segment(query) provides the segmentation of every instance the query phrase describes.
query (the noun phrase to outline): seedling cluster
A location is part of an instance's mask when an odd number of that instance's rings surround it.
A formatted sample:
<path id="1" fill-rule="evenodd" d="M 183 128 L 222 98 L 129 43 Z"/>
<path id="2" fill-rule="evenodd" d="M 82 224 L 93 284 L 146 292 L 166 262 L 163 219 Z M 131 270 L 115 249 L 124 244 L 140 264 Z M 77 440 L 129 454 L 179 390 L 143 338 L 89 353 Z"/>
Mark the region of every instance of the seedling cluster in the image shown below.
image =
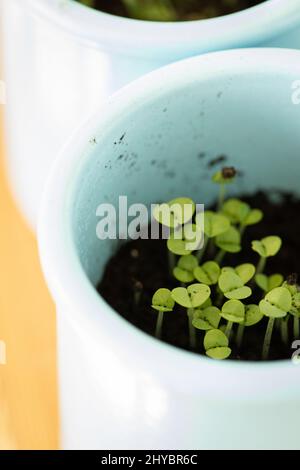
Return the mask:
<path id="1" fill-rule="evenodd" d="M 240 0 L 221 0 L 206 2 L 195 0 L 119 0 L 119 2 L 124 8 L 128 16 L 136 19 L 154 21 L 166 21 L 168 22 L 182 20 L 190 20 L 210 18 L 221 14 L 230 13 L 239 10 L 246 5 L 240 4 Z M 76 0 L 87 6 L 94 8 L 101 8 L 101 2 L 94 0 Z M 103 1 L 104 6 L 107 2 Z"/>
<path id="2" fill-rule="evenodd" d="M 227 187 L 236 180 L 236 172 L 234 168 L 224 168 L 213 176 L 212 181 L 220 186 L 217 211 L 211 210 L 196 214 L 196 205 L 190 198 L 178 198 L 156 207 L 154 214 L 155 219 L 170 230 L 170 236 L 167 242 L 170 274 L 179 284 L 172 290 L 165 288 L 158 289 L 153 296 L 152 308 L 158 312 L 155 336 L 161 339 L 164 315 L 182 314 L 186 311 L 190 345 L 191 351 L 200 348 L 199 340 L 201 336 L 206 355 L 214 359 L 226 359 L 232 354 L 233 344 L 236 350 L 240 350 L 248 329 L 253 328 L 265 318 L 267 319 L 264 341 L 261 347 L 261 358 L 266 361 L 269 357 L 274 325 L 280 329 L 283 343 L 288 344 L 290 339 L 300 339 L 300 290 L 296 275 L 291 275 L 285 280 L 279 272 L 268 276 L 265 272 L 267 260 L 277 254 L 281 248 L 282 242 L 278 236 L 272 235 L 259 240 L 252 240 L 252 250 L 258 254 L 257 264 L 247 263 L 230 266 L 225 262 L 227 254 L 239 254 L 243 247 L 243 235 L 248 226 L 258 224 L 263 218 L 262 210 L 250 207 L 247 203 L 235 198 L 225 199 Z M 201 230 L 204 235 L 202 247 L 192 250 L 182 228 L 188 223 L 190 227 L 190 234 Z M 289 322 L 293 319 L 293 338 L 289 338 Z M 165 216 L 168 212 L 162 210 L 164 206 L 169 208 L 169 217 Z M 178 238 L 178 227 L 182 235 Z"/>

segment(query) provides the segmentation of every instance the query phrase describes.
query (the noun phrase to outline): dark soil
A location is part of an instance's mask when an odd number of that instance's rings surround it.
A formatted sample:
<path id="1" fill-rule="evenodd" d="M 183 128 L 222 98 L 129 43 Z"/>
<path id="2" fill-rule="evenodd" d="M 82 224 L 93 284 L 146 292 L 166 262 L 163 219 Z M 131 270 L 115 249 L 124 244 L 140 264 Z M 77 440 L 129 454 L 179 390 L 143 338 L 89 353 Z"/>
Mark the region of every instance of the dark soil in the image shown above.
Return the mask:
<path id="1" fill-rule="evenodd" d="M 166 242 L 162 240 L 138 240 L 125 243 L 110 261 L 107 266 L 102 280 L 98 287 L 98 291 L 115 310 L 123 317 L 134 325 L 150 335 L 154 335 L 157 314 L 151 307 L 151 300 L 154 293 L 160 287 L 172 288 L 178 286 L 178 282 L 170 278 L 168 268 Z M 254 208 L 259 208 L 264 211 L 265 216 L 262 222 L 247 229 L 243 239 L 244 250 L 238 255 L 227 255 L 224 260 L 225 264 L 237 265 L 244 262 L 250 262 L 257 263 L 258 255 L 251 250 L 251 241 L 270 235 L 279 235 L 283 241 L 282 249 L 277 256 L 269 259 L 267 263 L 266 273 L 280 273 L 286 276 L 299 271 L 300 235 L 300 226 L 298 220 L 300 212 L 300 200 L 295 198 L 290 194 L 276 193 L 272 194 L 273 203 L 263 192 L 258 192 L 252 197 L 240 197 Z M 163 334 L 162 340 L 175 346 L 189 350 L 188 325 L 186 311 L 177 306 L 174 312 L 164 314 Z M 236 352 L 232 341 L 233 352 L 230 359 L 255 360 L 261 360 L 261 351 L 267 322 L 265 318 L 258 325 L 246 329 L 242 349 Z M 271 360 L 291 358 L 293 351 L 289 346 L 285 347 L 281 341 L 279 330 L 275 329 L 273 335 L 270 356 Z M 261 297 L 261 291 L 255 289 L 252 298 L 247 299 L 247 303 L 258 302 Z M 198 353 L 204 354 L 202 347 L 204 332 L 198 331 Z M 135 294 L 141 286 L 142 288 L 138 305 L 134 303 Z M 292 320 L 290 327 L 292 329 Z"/>
<path id="2" fill-rule="evenodd" d="M 179 21 L 184 21 L 200 19 L 204 19 L 221 16 L 243 10 L 261 3 L 264 0 L 187 0 L 183 2 L 182 0 L 173 0 L 173 4 L 175 5 Z M 128 17 L 128 13 L 124 5 L 121 0 L 95 0 L 94 4 L 94 8 L 114 15 Z"/>

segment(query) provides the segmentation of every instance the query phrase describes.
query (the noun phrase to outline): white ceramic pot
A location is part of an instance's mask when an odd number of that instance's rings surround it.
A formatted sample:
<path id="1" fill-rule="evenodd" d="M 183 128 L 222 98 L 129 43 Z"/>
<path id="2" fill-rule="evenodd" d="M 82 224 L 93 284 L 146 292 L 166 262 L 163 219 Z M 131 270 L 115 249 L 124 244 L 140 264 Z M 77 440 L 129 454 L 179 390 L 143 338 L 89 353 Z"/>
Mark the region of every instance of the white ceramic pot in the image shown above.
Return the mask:
<path id="1" fill-rule="evenodd" d="M 105 109 L 100 111 L 73 135 L 54 166 L 43 200 L 39 229 L 40 254 L 47 282 L 57 305 L 58 335 L 58 349 L 63 448 L 129 449 L 179 449 L 300 448 L 298 433 L 300 418 L 300 368 L 288 360 L 270 363 L 218 362 L 172 347 L 145 334 L 120 317 L 97 293 L 94 287 L 101 277 L 106 263 L 116 248 L 116 241 L 100 241 L 96 235 L 97 218 L 96 209 L 100 203 L 109 202 L 117 206 L 118 195 L 127 195 L 129 204 L 139 202 L 148 204 L 183 194 L 208 204 L 215 198 L 215 188 L 211 184 L 207 164 L 210 159 L 221 154 L 229 155 L 232 164 L 246 173 L 239 186 L 238 191 L 275 188 L 294 190 L 299 193 L 300 103 L 299 94 L 300 52 L 276 49 L 249 49 L 214 53 L 186 60 L 159 70 L 133 83 L 113 96 Z"/>
<path id="2" fill-rule="evenodd" d="M 228 16 L 211 20 L 180 23 L 160 23 L 139 21 L 116 17 L 87 8 L 72 0 L 1 0 L 4 6 L 4 64 L 7 89 L 6 123 L 8 146 L 8 169 L 15 196 L 31 227 L 35 226 L 37 212 L 46 176 L 54 156 L 74 128 L 78 124 L 97 108 L 107 94 L 143 74 L 172 61 L 205 52 L 230 48 L 254 46 L 271 43 L 279 46 L 300 47 L 300 0 L 269 0 L 256 7 Z"/>

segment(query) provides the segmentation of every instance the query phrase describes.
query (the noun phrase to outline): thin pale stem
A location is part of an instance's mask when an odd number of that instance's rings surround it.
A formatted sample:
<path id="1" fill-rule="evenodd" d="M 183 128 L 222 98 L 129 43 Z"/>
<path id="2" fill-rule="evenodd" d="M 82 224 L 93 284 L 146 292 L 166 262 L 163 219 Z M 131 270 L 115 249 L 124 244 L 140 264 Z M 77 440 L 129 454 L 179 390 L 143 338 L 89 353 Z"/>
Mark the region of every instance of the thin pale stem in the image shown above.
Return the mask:
<path id="1" fill-rule="evenodd" d="M 201 262 L 206 251 L 209 240 L 210 239 L 206 236 L 204 236 L 204 241 L 203 246 L 202 248 L 198 250 L 196 257 L 197 257 L 199 263 Z"/>
<path id="2" fill-rule="evenodd" d="M 231 332 L 232 332 L 233 322 L 229 321 L 228 320 L 225 331 L 225 335 L 227 336 L 228 340 L 230 340 Z"/>
<path id="3" fill-rule="evenodd" d="M 271 343 L 272 336 L 275 320 L 274 318 L 269 318 L 269 319 L 265 336 L 263 345 L 262 356 L 262 360 L 267 360 L 269 356 L 270 347 Z"/>
<path id="4" fill-rule="evenodd" d="M 241 239 L 243 237 L 246 227 L 245 225 L 240 225 L 240 231 L 239 229 L 240 233 Z"/>
<path id="5" fill-rule="evenodd" d="M 196 330 L 192 323 L 193 319 L 194 309 L 190 309 L 189 314 L 188 312 L 189 330 L 190 347 L 192 350 L 196 350 L 197 341 L 196 340 Z"/>
<path id="6" fill-rule="evenodd" d="M 226 253 L 224 249 L 223 251 L 222 248 L 218 253 L 215 258 L 215 262 L 220 265 L 221 265 L 222 262 Z"/>
<path id="7" fill-rule="evenodd" d="M 242 345 L 244 335 L 245 327 L 243 324 L 239 324 L 237 333 L 237 337 L 236 340 L 238 349 L 240 349 Z"/>
<path id="8" fill-rule="evenodd" d="M 160 311 L 158 314 L 157 318 L 155 334 L 156 338 L 160 339 L 162 335 L 162 327 L 164 314 L 165 313 Z"/>
<path id="9" fill-rule="evenodd" d="M 218 290 L 217 298 L 216 300 L 216 304 L 219 308 L 221 306 L 223 301 L 224 295 L 221 291 L 222 290 Z"/>
<path id="10" fill-rule="evenodd" d="M 287 317 L 281 319 L 281 336 L 282 342 L 286 345 L 288 345 L 289 338 L 288 329 L 288 323 L 289 317 Z"/>
<path id="11" fill-rule="evenodd" d="M 256 274 L 264 273 L 262 272 L 265 270 L 266 262 L 266 258 L 262 257 L 261 256 L 256 269 Z"/>
<path id="12" fill-rule="evenodd" d="M 275 328 L 277 332 L 278 330 L 278 333 L 281 329 L 281 320 L 280 318 L 276 318 L 275 321 Z"/>
<path id="13" fill-rule="evenodd" d="M 300 321 L 299 317 L 294 316 L 293 321 L 293 331 L 294 339 L 298 339 L 300 336 Z"/>
<path id="14" fill-rule="evenodd" d="M 213 241 L 213 238 L 210 238 L 209 241 L 207 249 L 207 253 L 210 258 L 212 258 L 214 255 L 216 251 L 216 248 Z"/>

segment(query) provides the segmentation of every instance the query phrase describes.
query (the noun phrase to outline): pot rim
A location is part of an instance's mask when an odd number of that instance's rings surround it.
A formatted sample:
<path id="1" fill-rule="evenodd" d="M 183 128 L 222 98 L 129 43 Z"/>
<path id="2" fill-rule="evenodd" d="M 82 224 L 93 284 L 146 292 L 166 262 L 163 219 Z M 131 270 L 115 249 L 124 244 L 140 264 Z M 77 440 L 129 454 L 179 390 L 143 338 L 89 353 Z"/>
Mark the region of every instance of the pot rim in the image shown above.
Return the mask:
<path id="1" fill-rule="evenodd" d="M 147 51 L 155 56 L 162 56 L 166 54 L 184 58 L 188 49 L 194 55 L 201 52 L 231 47 L 240 47 L 240 41 L 251 42 L 254 46 L 262 39 L 269 39 L 300 23 L 300 0 L 266 0 L 262 3 L 239 12 L 211 19 L 182 22 L 152 22 L 120 17 L 92 9 L 72 0 L 17 0 L 23 7 L 30 8 L 32 12 L 85 42 L 93 46 L 107 48 L 122 51 L 129 55 L 137 55 L 144 56 Z"/>
<path id="2" fill-rule="evenodd" d="M 249 400 L 270 394 L 270 401 L 283 393 L 283 384 L 288 383 L 290 393 L 298 392 L 300 383 L 300 375 L 292 361 L 256 362 L 228 361 L 220 362 L 188 352 L 157 340 L 141 331 L 125 320 L 111 307 L 103 299 L 89 281 L 80 263 L 72 238 L 72 229 L 69 218 L 72 184 L 77 178 L 92 138 L 99 135 L 105 135 L 105 129 L 140 103 L 154 96 L 163 94 L 163 83 L 168 89 L 175 88 L 179 85 L 191 83 L 196 79 L 207 80 L 219 73 L 234 75 L 238 71 L 269 74 L 275 72 L 291 76 L 291 82 L 300 76 L 300 51 L 284 49 L 265 49 L 244 49 L 212 53 L 189 59 L 166 66 L 135 81 L 113 95 L 108 101 L 105 110 L 101 109 L 76 131 L 62 150 L 53 167 L 46 188 L 41 206 L 38 230 L 40 255 L 45 276 L 58 308 L 71 312 L 70 319 L 85 336 L 88 341 L 99 342 L 99 332 L 106 332 L 114 348 L 119 348 L 123 358 L 140 365 L 143 370 L 149 370 L 174 383 L 177 388 L 191 387 L 197 392 L 201 391 L 210 395 L 221 395 L 218 386 L 222 382 L 222 393 L 226 396 Z M 143 356 L 139 355 L 139 351 L 143 351 Z M 251 390 L 254 396 L 248 396 Z M 124 345 L 131 345 L 127 350 Z M 181 376 L 176 375 L 179 369 Z"/>

